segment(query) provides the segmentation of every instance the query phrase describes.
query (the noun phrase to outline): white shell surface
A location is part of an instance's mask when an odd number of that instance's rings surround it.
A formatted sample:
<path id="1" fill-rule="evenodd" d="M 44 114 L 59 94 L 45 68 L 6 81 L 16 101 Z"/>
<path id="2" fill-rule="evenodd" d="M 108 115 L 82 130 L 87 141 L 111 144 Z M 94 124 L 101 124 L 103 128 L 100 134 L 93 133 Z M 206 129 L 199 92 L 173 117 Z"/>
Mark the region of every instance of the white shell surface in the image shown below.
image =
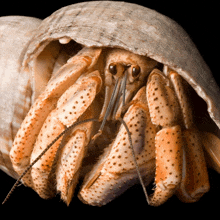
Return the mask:
<path id="1" fill-rule="evenodd" d="M 34 32 L 33 32 L 39 25 L 41 21 L 39 19 L 19 16 L 8 16 L 4 17 L 0 17 L 0 88 L 0 95 L 1 99 L 0 106 L 0 168 L 9 175 L 17 179 L 17 176 L 12 167 L 9 155 L 13 140 L 20 125 L 29 110 L 31 103 L 31 93 L 32 95 L 30 76 L 26 71 L 20 71 L 23 58 L 29 42 Z"/>

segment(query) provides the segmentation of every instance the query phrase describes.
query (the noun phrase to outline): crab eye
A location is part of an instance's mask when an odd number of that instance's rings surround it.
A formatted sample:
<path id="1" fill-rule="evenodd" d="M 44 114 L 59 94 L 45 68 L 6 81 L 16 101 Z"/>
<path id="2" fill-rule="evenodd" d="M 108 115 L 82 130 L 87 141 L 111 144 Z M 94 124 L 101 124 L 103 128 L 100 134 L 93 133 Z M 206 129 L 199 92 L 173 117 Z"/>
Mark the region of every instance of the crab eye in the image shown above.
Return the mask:
<path id="1" fill-rule="evenodd" d="M 132 75 L 133 77 L 137 77 L 139 75 L 140 71 L 140 67 L 137 65 L 132 65 L 131 68 Z"/>
<path id="2" fill-rule="evenodd" d="M 109 71 L 112 75 L 116 75 L 117 73 L 117 65 L 115 63 L 111 63 L 109 66 Z"/>

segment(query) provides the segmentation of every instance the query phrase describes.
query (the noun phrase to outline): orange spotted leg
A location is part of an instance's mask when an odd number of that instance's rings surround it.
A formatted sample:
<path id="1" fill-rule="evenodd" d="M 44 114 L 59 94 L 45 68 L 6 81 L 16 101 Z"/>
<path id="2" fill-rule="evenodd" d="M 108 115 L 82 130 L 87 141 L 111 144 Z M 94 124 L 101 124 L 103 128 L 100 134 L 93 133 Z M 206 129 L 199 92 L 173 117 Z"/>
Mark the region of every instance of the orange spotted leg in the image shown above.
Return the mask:
<path id="1" fill-rule="evenodd" d="M 155 181 L 156 187 L 154 193 L 150 197 L 150 205 L 157 206 L 161 205 L 169 198 L 174 194 L 179 185 L 181 181 L 182 171 L 182 147 L 183 143 L 182 136 L 182 129 L 178 124 L 180 113 L 178 102 L 174 90 L 170 86 L 168 79 L 158 70 L 153 70 L 149 77 L 147 85 L 147 98 L 151 119 L 154 124 L 162 129 L 156 134 L 155 140 L 156 160 L 156 172 Z"/>
<path id="2" fill-rule="evenodd" d="M 183 123 L 186 130 L 183 133 L 184 146 L 183 149 L 183 159 L 182 180 L 179 188 L 177 192 L 177 195 L 180 200 L 184 202 L 196 202 L 202 197 L 204 193 L 208 192 L 210 187 L 207 168 L 203 150 L 202 143 L 202 139 L 198 130 L 195 125 L 193 121 L 193 116 L 192 111 L 188 97 L 184 85 L 182 77 L 174 71 L 169 72 L 169 76 L 179 101 L 183 119 Z"/>
<path id="3" fill-rule="evenodd" d="M 83 48 L 77 55 L 72 58 L 64 65 L 57 71 L 56 76 L 51 79 L 48 84 L 45 91 L 40 95 L 31 108 L 29 112 L 23 121 L 20 128 L 17 133 L 12 147 L 10 153 L 10 158 L 14 169 L 20 176 L 30 164 L 30 159 L 36 139 L 46 119 L 50 112 L 56 108 L 56 103 L 59 98 L 70 86 L 74 84 L 79 77 L 86 71 L 91 68 L 95 65 L 101 53 L 101 49 L 93 48 Z M 23 177 L 22 182 L 30 187 L 34 187 L 32 180 L 31 173 L 29 172 Z"/>
<path id="4" fill-rule="evenodd" d="M 69 127 L 79 119 L 92 103 L 100 89 L 102 84 L 102 80 L 98 71 L 93 72 L 82 76 L 77 80 L 75 84 L 68 88 L 64 94 L 60 98 L 57 103 L 57 107 L 51 112 L 45 121 L 42 127 L 35 144 L 31 157 L 31 162 L 33 162 L 41 153 L 51 141 L 65 129 L 65 127 Z M 32 178 L 35 191 L 43 198 L 49 198 L 53 196 L 56 191 L 51 188 L 51 178 L 50 178 L 53 166 L 57 151 L 61 142 L 61 137 L 36 163 L 32 168 L 31 173 Z M 86 125 L 82 126 L 82 130 L 91 130 L 91 125 Z M 89 131 L 81 138 L 89 139 L 90 131 Z M 84 140 L 84 143 L 89 142 Z"/>
<path id="5" fill-rule="evenodd" d="M 79 197 L 82 201 L 91 205 L 97 205 L 99 206 L 104 205 L 112 200 L 121 194 L 127 189 L 139 181 L 130 145 L 127 131 L 123 124 L 122 124 L 116 137 L 112 144 L 106 148 L 104 154 L 99 159 L 97 163 L 89 174 L 85 178 L 83 185 L 79 194 Z M 125 115 L 123 119 L 129 129 L 136 158 L 136 160 L 145 183 L 147 185 L 152 181 L 155 170 L 155 145 L 154 141 L 156 132 L 155 126 L 151 123 L 148 108 L 146 104 L 146 87 L 142 87 L 135 96 L 131 105 Z"/>

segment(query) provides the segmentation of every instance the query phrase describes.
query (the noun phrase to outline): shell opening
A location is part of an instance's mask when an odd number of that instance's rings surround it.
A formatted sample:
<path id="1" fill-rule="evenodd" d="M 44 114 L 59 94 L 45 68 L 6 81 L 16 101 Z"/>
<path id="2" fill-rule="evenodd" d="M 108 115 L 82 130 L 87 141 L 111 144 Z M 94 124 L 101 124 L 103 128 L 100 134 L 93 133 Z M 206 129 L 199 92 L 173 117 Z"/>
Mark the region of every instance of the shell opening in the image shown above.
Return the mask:
<path id="1" fill-rule="evenodd" d="M 51 77 L 55 76 L 58 69 L 66 63 L 67 63 L 68 59 L 72 57 L 79 52 L 82 48 L 82 46 L 73 41 L 68 38 L 68 40 L 65 38 L 60 38 L 62 39 L 52 41 L 47 44 L 46 46 L 42 47 L 40 52 L 36 53 L 36 55 L 32 57 L 31 61 L 29 63 L 29 68 L 32 73 L 33 78 L 32 81 L 32 90 L 33 88 L 32 103 L 37 99 L 37 98 L 45 89 L 47 84 Z"/>

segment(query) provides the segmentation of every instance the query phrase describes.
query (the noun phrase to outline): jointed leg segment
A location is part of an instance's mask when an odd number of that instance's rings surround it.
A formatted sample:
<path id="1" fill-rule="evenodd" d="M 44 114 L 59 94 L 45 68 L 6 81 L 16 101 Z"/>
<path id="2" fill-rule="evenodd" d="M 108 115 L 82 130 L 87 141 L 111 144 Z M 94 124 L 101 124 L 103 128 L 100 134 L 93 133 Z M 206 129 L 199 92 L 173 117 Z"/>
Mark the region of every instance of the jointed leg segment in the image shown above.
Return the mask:
<path id="1" fill-rule="evenodd" d="M 46 89 L 38 98 L 30 110 L 27 116 L 23 122 L 17 134 L 12 147 L 10 154 L 11 159 L 14 169 L 20 176 L 30 164 L 30 159 L 33 149 L 35 143 L 38 135 L 46 119 L 50 112 L 56 108 L 56 104 L 59 98 L 65 91 L 70 85 L 74 84 L 79 77 L 82 73 L 95 65 L 101 52 L 101 49 L 91 48 L 84 48 L 79 54 L 75 56 L 65 65 L 60 69 L 56 75 L 56 77 L 49 82 Z M 29 171 L 22 180 L 27 185 L 34 188 L 34 185 L 32 181 L 31 173 Z M 96 77 L 98 83 L 97 92 L 100 87 L 100 77 Z M 66 125 L 65 123 L 60 127 L 64 126 L 68 126 L 68 122 Z M 47 123 L 51 123 L 48 118 Z M 57 114 L 55 113 L 51 113 L 52 115 Z M 50 128 L 53 128 L 52 124 Z M 94 78 L 93 76 L 90 78 Z M 83 113 L 81 110 L 81 114 Z"/>
<path id="2" fill-rule="evenodd" d="M 129 187 L 138 181 L 137 174 L 128 138 L 128 135 L 124 125 L 121 125 L 118 133 L 112 144 L 106 149 L 104 154 L 100 157 L 98 162 L 87 176 L 85 180 L 79 195 L 83 201 L 92 205 L 103 205 L 110 201 L 125 191 Z M 147 184 L 151 181 L 154 171 L 155 173 L 154 164 L 155 153 L 154 142 L 156 131 L 155 127 L 150 121 L 148 108 L 146 104 L 146 89 L 144 86 L 136 95 L 133 99 L 134 103 L 128 110 L 123 119 L 127 125 L 130 131 L 137 162 L 142 175 L 148 179 Z"/>
<path id="3" fill-rule="evenodd" d="M 162 204 L 168 198 L 177 191 L 180 199 L 186 202 L 193 202 L 199 199 L 203 194 L 209 190 L 209 183 L 207 170 L 201 142 L 198 131 L 193 123 L 193 119 L 191 109 L 185 93 L 181 77 L 176 73 L 172 71 L 168 74 L 171 83 L 167 83 L 168 78 L 164 77 L 160 72 L 154 70 L 148 80 L 147 95 L 150 112 L 153 123 L 157 125 L 162 126 L 162 130 L 158 132 L 155 139 L 156 157 L 156 176 L 155 178 L 156 188 L 152 198 L 151 204 L 156 206 Z"/>
<path id="4" fill-rule="evenodd" d="M 156 168 L 155 181 L 155 191 L 149 198 L 149 205 L 157 206 L 162 204 L 175 193 L 183 202 L 195 202 L 205 193 L 209 190 L 208 174 L 202 146 L 203 145 L 213 161 L 213 165 L 219 172 L 220 168 L 219 150 L 220 140 L 208 132 L 203 132 L 204 137 L 201 136 L 193 121 L 192 111 L 185 90 L 183 80 L 177 73 L 168 69 L 166 76 L 160 71 L 155 69 L 149 74 L 147 85 L 142 87 L 136 94 L 123 118 L 129 130 L 137 163 L 146 185 L 152 180 Z M 48 84 L 46 90 L 40 95 L 22 124 L 15 139 L 10 155 L 15 171 L 20 175 L 43 151 L 57 135 L 77 121 L 92 118 L 96 115 L 94 101 L 102 86 L 102 79 L 100 73 L 94 67 L 101 53 L 101 49 L 91 48 L 85 48 L 63 65 Z M 58 191 L 65 202 L 69 204 L 73 195 L 78 179 L 81 166 L 91 138 L 93 123 L 89 121 L 74 128 L 64 139 L 60 138 L 33 166 L 31 171 L 22 179 L 25 184 L 33 188 L 42 198 L 48 198 L 52 196 Z M 80 199 L 91 205 L 104 205 L 126 190 L 130 186 L 138 182 L 138 178 L 126 128 L 122 123 L 115 138 L 100 157 L 96 165 L 94 165 L 90 173 L 86 175 L 83 185 L 79 194 Z M 100 120 L 104 118 L 103 128 L 108 119 L 120 118 L 123 102 L 117 114 L 119 102 L 112 102 L 110 107 L 114 109 L 110 114 L 104 114 L 109 107 L 109 100 L 113 94 L 109 91 L 101 113 Z M 56 189 L 52 188 L 50 180 L 51 175 L 56 176 Z M 123 93 L 127 92 L 127 75 L 123 80 Z M 120 96 L 115 95 L 115 100 L 119 100 Z M 112 118 L 108 115 L 118 115 Z"/>

